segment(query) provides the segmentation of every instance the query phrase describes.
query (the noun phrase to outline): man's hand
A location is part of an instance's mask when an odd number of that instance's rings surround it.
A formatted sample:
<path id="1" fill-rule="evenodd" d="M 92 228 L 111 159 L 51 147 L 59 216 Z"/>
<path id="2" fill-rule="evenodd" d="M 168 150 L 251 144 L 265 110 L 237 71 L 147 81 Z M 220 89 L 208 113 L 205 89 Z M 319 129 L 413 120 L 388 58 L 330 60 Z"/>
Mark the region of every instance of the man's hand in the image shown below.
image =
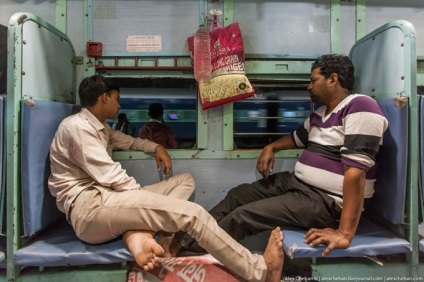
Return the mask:
<path id="1" fill-rule="evenodd" d="M 166 150 L 162 145 L 158 145 L 155 149 L 155 157 L 157 165 L 158 171 L 160 171 L 162 167 L 161 164 L 162 161 L 165 167 L 163 173 L 164 175 L 169 176 L 172 169 L 172 162 L 170 157 Z"/>
<path id="2" fill-rule="evenodd" d="M 272 143 L 265 146 L 262 151 L 257 161 L 257 165 L 256 167 L 259 173 L 266 179 L 273 171 L 274 164 L 275 160 L 274 153 L 281 150 L 292 149 L 296 148 L 296 145 L 291 135 L 289 134 L 277 140 Z"/>
<path id="3" fill-rule="evenodd" d="M 262 151 L 257 161 L 257 167 L 256 167 L 259 173 L 266 179 L 268 175 L 272 173 L 275 159 L 273 149 L 269 146 L 265 146 Z"/>
<path id="4" fill-rule="evenodd" d="M 321 244 L 326 244 L 327 248 L 322 252 L 322 256 L 326 256 L 328 254 L 334 249 L 344 249 L 350 247 L 350 241 L 338 230 L 328 228 L 320 229 L 312 228 L 304 235 L 304 242 L 308 244 L 312 247 L 317 246 Z"/>
<path id="5" fill-rule="evenodd" d="M 312 248 L 320 244 L 326 244 L 327 248 L 323 251 L 322 255 L 324 256 L 330 253 L 334 249 L 339 249 L 348 248 L 356 232 L 363 207 L 365 184 L 365 171 L 361 169 L 345 165 L 345 169 L 343 185 L 343 208 L 341 214 L 339 226 L 337 230 L 329 228 L 319 229 L 311 228 L 305 235 L 305 243 L 309 244 Z"/>

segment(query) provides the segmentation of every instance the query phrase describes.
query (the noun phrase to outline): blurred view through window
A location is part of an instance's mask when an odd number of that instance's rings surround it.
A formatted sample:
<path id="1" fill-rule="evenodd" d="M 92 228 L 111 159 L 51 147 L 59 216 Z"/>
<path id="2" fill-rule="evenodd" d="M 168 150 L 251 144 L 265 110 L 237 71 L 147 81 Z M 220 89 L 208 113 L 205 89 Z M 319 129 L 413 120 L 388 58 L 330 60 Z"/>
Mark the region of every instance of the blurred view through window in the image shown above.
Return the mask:
<path id="1" fill-rule="evenodd" d="M 273 87 L 255 87 L 256 97 L 245 99 L 234 103 L 234 142 L 237 148 L 242 149 L 247 149 L 262 148 L 266 145 L 290 133 L 301 125 L 311 112 L 311 110 L 316 109 L 319 105 L 311 103 L 308 90 L 296 88 L 292 89 Z"/>

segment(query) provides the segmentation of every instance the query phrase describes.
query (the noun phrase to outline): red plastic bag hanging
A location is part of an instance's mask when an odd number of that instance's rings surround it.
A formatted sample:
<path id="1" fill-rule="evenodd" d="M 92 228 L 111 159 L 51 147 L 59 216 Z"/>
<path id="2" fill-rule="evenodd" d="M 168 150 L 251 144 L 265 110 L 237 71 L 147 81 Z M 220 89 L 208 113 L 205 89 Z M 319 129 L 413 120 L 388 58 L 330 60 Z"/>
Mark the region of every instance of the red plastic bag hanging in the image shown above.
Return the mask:
<path id="1" fill-rule="evenodd" d="M 250 97 L 254 95 L 254 89 L 245 74 L 245 61 L 243 41 L 241 32 L 237 22 L 222 28 L 216 20 L 217 28 L 213 30 L 215 19 L 211 26 L 210 37 L 211 49 L 212 79 L 198 83 L 199 98 L 203 110 L 218 106 L 239 100 Z M 192 58 L 194 53 L 194 37 L 188 37 L 188 45 Z"/>

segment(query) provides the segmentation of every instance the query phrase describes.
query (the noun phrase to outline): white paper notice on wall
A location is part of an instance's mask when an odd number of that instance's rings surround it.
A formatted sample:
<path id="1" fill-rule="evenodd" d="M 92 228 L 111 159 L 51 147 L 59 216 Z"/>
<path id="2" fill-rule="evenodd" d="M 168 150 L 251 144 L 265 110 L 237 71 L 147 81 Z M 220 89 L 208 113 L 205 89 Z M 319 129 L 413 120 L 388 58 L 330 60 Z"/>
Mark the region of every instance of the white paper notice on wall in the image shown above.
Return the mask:
<path id="1" fill-rule="evenodd" d="M 158 52 L 162 50 L 162 46 L 161 37 L 160 35 L 129 35 L 131 36 L 127 36 L 126 43 L 126 48 L 127 52 Z"/>

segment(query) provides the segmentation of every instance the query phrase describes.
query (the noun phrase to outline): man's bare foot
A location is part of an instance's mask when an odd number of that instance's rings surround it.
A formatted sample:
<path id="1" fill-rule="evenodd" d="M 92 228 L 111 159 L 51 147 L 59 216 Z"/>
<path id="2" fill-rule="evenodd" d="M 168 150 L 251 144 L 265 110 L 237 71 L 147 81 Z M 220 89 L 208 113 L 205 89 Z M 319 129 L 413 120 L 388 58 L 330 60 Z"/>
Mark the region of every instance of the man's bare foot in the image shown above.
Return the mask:
<path id="1" fill-rule="evenodd" d="M 161 256 L 163 256 L 164 252 L 163 248 L 155 241 L 151 232 L 141 231 L 127 231 L 123 236 L 123 240 L 131 253 L 134 257 L 137 264 L 141 268 L 146 271 L 152 270 L 156 266 L 159 261 Z"/>
<path id="2" fill-rule="evenodd" d="M 170 248 L 172 241 L 173 243 L 174 236 L 170 234 L 167 236 L 163 235 L 159 236 L 158 243 L 163 249 L 164 251 L 163 257 L 165 258 L 169 258 L 174 256 L 172 252 L 171 254 Z"/>
<path id="3" fill-rule="evenodd" d="M 284 239 L 280 227 L 276 227 L 271 233 L 267 246 L 263 255 L 267 266 L 267 273 L 266 282 L 279 282 L 281 279 L 283 265 L 284 261 L 283 240 Z"/>

